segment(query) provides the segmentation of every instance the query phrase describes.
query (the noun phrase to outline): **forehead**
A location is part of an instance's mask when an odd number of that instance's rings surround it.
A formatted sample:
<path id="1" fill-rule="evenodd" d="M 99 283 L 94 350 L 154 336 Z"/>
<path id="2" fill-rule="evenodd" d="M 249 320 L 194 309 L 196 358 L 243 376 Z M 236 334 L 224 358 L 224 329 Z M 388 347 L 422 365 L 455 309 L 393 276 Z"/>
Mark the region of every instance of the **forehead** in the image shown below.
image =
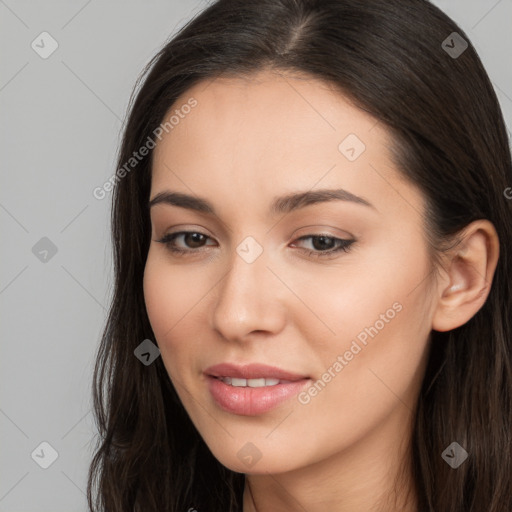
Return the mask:
<path id="1" fill-rule="evenodd" d="M 152 195 L 166 188 L 204 196 L 243 198 L 245 205 L 275 196 L 277 191 L 282 192 L 330 187 L 342 187 L 358 195 L 396 201 L 397 193 L 392 184 L 398 177 L 390 158 L 389 146 L 391 139 L 386 129 L 372 116 L 356 107 L 338 90 L 324 81 L 309 76 L 266 71 L 247 77 L 220 77 L 199 83 L 182 94 L 166 114 L 164 121 L 172 115 L 179 120 L 156 144 L 152 176 Z M 193 108 L 182 108 L 192 100 L 196 103 Z"/>
<path id="2" fill-rule="evenodd" d="M 209 144 L 214 147 L 216 140 L 237 135 L 235 142 L 245 146 L 265 142 L 268 148 L 287 148 L 299 151 L 301 147 L 313 147 L 321 140 L 325 141 L 325 145 L 332 144 L 336 150 L 338 138 L 349 133 L 357 134 L 361 138 L 370 139 L 369 133 L 376 125 L 376 119 L 353 105 L 341 92 L 323 80 L 302 74 L 285 74 L 275 71 L 261 71 L 249 76 L 219 77 L 198 83 L 180 96 L 166 114 L 164 121 L 180 111 L 193 98 L 197 104 L 190 112 L 180 117 L 172 128 L 173 138 L 164 136 L 165 141 L 158 145 L 156 152 L 169 147 L 180 146 L 184 139 L 196 138 L 201 147 Z M 372 142 L 385 135 L 385 131 L 377 129 L 371 136 Z M 252 137 L 248 142 L 242 138 L 247 133 Z"/>

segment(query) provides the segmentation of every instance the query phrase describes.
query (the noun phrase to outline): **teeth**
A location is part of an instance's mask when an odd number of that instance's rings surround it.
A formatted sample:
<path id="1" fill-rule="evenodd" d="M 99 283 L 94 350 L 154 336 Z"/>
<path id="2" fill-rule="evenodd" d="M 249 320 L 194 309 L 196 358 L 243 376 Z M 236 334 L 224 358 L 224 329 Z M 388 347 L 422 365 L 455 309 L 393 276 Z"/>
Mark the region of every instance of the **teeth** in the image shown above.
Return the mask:
<path id="1" fill-rule="evenodd" d="M 280 381 L 279 379 L 271 378 L 265 378 L 247 379 L 239 378 L 223 377 L 219 378 L 226 384 L 236 387 L 250 387 L 254 388 L 259 387 L 272 386 L 288 381 Z"/>

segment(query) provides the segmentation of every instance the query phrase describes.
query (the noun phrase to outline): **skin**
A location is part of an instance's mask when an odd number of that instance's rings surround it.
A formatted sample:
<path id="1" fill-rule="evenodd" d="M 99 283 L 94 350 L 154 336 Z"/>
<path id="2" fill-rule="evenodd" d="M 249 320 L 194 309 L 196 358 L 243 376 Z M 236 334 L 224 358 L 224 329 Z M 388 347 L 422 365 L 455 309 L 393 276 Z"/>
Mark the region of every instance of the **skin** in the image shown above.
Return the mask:
<path id="1" fill-rule="evenodd" d="M 166 369 L 188 414 L 215 457 L 228 468 L 245 474 L 244 511 L 335 511 L 341 512 L 389 510 L 417 511 L 416 498 L 410 477 L 410 458 L 407 451 L 417 399 L 425 369 L 431 330 L 450 330 L 467 322 L 486 301 L 498 257 L 498 238 L 491 222 L 478 220 L 466 228 L 461 244 L 444 258 L 441 271 L 432 274 L 423 224 L 424 198 L 420 191 L 401 177 L 391 159 L 387 129 L 322 81 L 303 75 L 265 71 L 247 78 L 220 78 L 197 84 L 178 99 L 172 109 L 194 96 L 199 104 L 160 140 L 155 148 L 150 199 L 166 189 L 205 198 L 214 205 L 216 216 L 162 203 L 151 207 L 152 237 L 144 277 L 144 293 L 148 314 Z M 397 302 L 403 307 L 306 405 L 295 397 L 259 416 L 240 416 L 221 410 L 209 393 L 203 371 L 217 362 L 264 363 L 307 376 L 315 383 L 351 345 L 357 335 L 373 324 Z M 268 206 L 276 196 L 323 188 L 343 188 L 369 201 L 374 207 L 338 200 L 313 204 L 287 214 L 270 215 Z M 327 251 L 313 239 L 297 240 L 302 236 L 319 234 L 355 241 L 347 251 L 318 259 L 306 254 L 305 250 Z M 203 242 L 179 236 L 174 245 L 197 252 L 175 256 L 160 240 L 165 234 L 187 230 L 203 233 L 208 237 Z M 367 148 L 355 161 L 349 161 L 337 147 L 348 134 L 356 134 Z M 264 250 L 254 262 L 248 264 L 235 250 L 247 236 L 252 236 Z M 236 454 L 248 441 L 257 447 L 262 456 L 251 468 Z"/>

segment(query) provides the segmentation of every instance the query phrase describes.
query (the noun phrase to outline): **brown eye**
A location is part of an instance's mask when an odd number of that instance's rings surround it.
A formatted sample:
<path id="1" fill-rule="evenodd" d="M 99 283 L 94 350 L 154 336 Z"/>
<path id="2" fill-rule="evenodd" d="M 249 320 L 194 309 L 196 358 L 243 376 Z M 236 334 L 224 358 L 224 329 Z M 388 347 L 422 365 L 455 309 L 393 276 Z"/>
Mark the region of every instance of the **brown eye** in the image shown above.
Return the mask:
<path id="1" fill-rule="evenodd" d="M 156 241 L 165 244 L 169 250 L 175 253 L 188 253 L 199 252 L 194 249 L 199 249 L 205 245 L 205 242 L 211 238 L 201 232 L 186 231 L 171 233 L 166 235 L 161 239 Z M 185 246 L 186 247 L 176 245 L 176 240 L 181 239 Z"/>
<path id="2" fill-rule="evenodd" d="M 311 239 L 312 243 L 313 249 L 303 249 L 307 254 L 314 257 L 319 257 L 330 256 L 341 251 L 348 252 L 349 248 L 355 241 L 355 239 L 348 240 L 321 234 L 316 235 L 308 235 L 298 238 L 299 241 Z"/>
<path id="3" fill-rule="evenodd" d="M 183 239 L 186 244 L 188 247 L 193 248 L 201 247 L 203 243 L 207 237 L 206 236 L 200 233 L 191 232 L 187 233 L 184 233 L 184 237 Z"/>

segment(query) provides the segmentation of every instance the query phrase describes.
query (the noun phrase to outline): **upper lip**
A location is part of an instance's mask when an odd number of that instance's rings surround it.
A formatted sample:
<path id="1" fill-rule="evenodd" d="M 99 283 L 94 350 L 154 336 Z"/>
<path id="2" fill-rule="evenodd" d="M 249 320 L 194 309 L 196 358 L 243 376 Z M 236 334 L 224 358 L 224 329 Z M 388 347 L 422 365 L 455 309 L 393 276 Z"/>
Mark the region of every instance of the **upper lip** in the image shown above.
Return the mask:
<path id="1" fill-rule="evenodd" d="M 308 378 L 307 376 L 292 373 L 276 367 L 255 363 L 243 365 L 238 365 L 230 363 L 221 363 L 207 368 L 204 372 L 205 374 L 216 377 L 230 377 L 247 379 L 266 378 L 268 379 L 273 378 L 281 380 L 296 381 Z"/>

